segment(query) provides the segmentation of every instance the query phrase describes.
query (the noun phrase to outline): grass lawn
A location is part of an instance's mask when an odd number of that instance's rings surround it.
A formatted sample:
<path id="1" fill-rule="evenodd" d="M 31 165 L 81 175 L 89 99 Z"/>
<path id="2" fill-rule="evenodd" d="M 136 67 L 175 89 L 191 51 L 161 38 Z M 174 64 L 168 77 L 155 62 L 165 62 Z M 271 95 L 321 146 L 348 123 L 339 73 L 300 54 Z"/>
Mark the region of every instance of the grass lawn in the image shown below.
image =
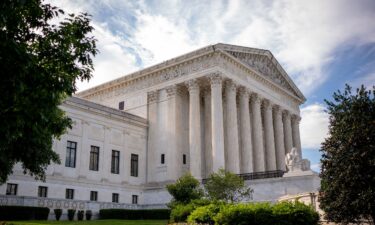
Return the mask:
<path id="1" fill-rule="evenodd" d="M 166 225 L 168 221 L 164 220 L 92 220 L 90 221 L 10 221 L 6 223 L 8 224 L 21 225 L 33 225 L 52 224 L 73 225 Z"/>

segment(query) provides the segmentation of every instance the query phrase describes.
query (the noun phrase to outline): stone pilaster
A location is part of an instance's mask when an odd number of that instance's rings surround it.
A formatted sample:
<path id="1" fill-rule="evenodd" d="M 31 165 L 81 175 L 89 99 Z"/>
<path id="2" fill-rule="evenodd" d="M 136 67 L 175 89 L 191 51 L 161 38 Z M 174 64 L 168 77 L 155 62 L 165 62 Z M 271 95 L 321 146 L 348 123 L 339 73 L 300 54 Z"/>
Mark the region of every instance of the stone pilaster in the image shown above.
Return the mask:
<path id="1" fill-rule="evenodd" d="M 152 178 L 155 178 L 156 159 L 158 158 L 157 146 L 158 142 L 157 141 L 159 136 L 158 133 L 158 107 L 157 103 L 158 99 L 158 91 L 152 91 L 148 93 L 148 121 L 149 125 L 148 132 L 148 152 L 149 156 L 147 157 L 148 163 L 147 161 L 147 166 L 146 181 L 149 182 L 153 182 Z M 126 182 L 129 180 L 125 180 L 122 182 Z"/>
<path id="2" fill-rule="evenodd" d="M 201 138 L 201 126 L 200 121 L 201 123 L 200 114 L 201 116 L 200 107 L 200 91 L 199 86 L 197 80 L 191 80 L 186 83 L 188 88 L 189 94 L 189 128 L 190 162 L 190 171 L 192 175 L 198 179 L 202 179 L 201 168 L 201 145 L 202 147 Z"/>
<path id="3" fill-rule="evenodd" d="M 254 172 L 253 167 L 253 152 L 251 136 L 252 136 L 250 117 L 249 104 L 249 95 L 248 91 L 244 88 L 242 87 L 239 92 L 240 112 L 240 124 L 241 146 L 241 173 L 250 173 Z"/>
<path id="4" fill-rule="evenodd" d="M 252 133 L 254 153 L 254 172 L 261 172 L 265 171 L 265 155 L 264 151 L 263 134 L 262 123 L 261 114 L 261 110 L 260 97 L 256 94 L 252 94 L 251 99 L 251 108 L 252 114 L 251 113 L 252 124 Z"/>
<path id="5" fill-rule="evenodd" d="M 222 90 L 222 77 L 218 74 L 213 74 L 209 76 L 211 85 L 211 113 L 212 123 L 211 121 L 212 131 L 211 129 L 212 135 L 213 167 L 213 171 L 216 172 L 221 168 L 225 168 L 225 164 L 224 141 L 224 136 L 223 117 L 223 113 Z"/>
<path id="6" fill-rule="evenodd" d="M 225 120 L 226 128 L 225 151 L 227 152 L 226 157 L 226 162 L 227 170 L 232 172 L 236 174 L 240 174 L 240 158 L 239 153 L 238 130 L 237 110 L 236 97 L 236 85 L 231 81 L 227 81 L 225 85 L 226 111 L 226 122 Z"/>
<path id="7" fill-rule="evenodd" d="M 269 100 L 264 100 L 263 103 L 263 116 L 264 122 L 263 120 L 264 128 L 264 132 L 265 138 L 264 136 L 265 144 L 265 149 L 266 169 L 267 171 L 271 171 L 276 170 L 276 154 L 275 149 L 274 132 L 272 111 L 272 107 Z"/>
<path id="8" fill-rule="evenodd" d="M 273 106 L 273 118 L 274 130 L 275 144 L 276 158 L 277 166 L 277 170 L 281 170 L 285 171 L 286 170 L 285 161 L 285 154 L 284 133 L 282 117 L 282 111 L 278 105 Z"/>
<path id="9" fill-rule="evenodd" d="M 211 131 L 212 127 L 211 122 L 211 91 L 206 89 L 203 93 L 204 103 L 204 133 L 205 163 L 205 167 L 206 177 L 207 177 L 213 172 L 212 168 L 213 164 L 212 155 L 213 155 L 212 148 L 212 138 Z"/>
<path id="10" fill-rule="evenodd" d="M 301 118 L 301 117 L 297 115 L 293 115 L 292 118 L 291 123 L 292 121 L 292 132 L 293 146 L 297 148 L 298 153 L 301 158 L 302 158 L 302 152 L 301 147 L 300 134 L 299 125 Z"/>
<path id="11" fill-rule="evenodd" d="M 289 111 L 285 110 L 283 113 L 283 122 L 284 136 L 285 154 L 286 154 L 290 152 L 293 146 L 292 135 L 291 121 L 291 117 Z"/>

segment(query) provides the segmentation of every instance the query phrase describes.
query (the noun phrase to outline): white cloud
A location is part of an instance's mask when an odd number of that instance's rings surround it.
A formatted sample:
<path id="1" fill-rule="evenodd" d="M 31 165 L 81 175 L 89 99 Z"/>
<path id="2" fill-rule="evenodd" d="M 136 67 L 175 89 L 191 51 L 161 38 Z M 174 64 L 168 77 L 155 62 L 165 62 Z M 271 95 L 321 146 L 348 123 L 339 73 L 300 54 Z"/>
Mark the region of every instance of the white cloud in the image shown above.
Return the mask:
<path id="1" fill-rule="evenodd" d="M 301 116 L 302 118 L 300 124 L 300 128 L 302 147 L 304 149 L 319 149 L 321 144 L 328 133 L 329 116 L 324 110 L 324 106 L 320 104 L 316 103 L 314 104 L 308 105 L 302 108 L 301 109 Z"/>
<path id="2" fill-rule="evenodd" d="M 312 164 L 310 167 L 313 171 L 318 172 L 322 171 L 321 170 L 321 164 L 319 163 L 315 164 Z"/>

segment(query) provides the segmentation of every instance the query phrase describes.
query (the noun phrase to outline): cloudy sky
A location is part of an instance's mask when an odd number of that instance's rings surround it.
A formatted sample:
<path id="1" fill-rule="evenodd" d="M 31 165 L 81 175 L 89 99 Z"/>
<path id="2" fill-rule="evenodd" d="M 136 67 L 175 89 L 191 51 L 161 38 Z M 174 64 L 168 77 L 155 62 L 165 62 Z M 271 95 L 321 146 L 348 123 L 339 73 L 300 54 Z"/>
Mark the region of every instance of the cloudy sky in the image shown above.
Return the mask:
<path id="1" fill-rule="evenodd" d="M 344 87 L 345 82 L 357 87 L 361 84 L 371 86 L 375 84 L 375 0 L 313 0 L 268 1 L 254 0 L 207 1 L 201 0 L 174 0 L 136 1 L 114 0 L 66 0 L 62 1 L 50 0 L 52 4 L 60 7 L 67 12 L 89 12 L 92 16 L 92 23 L 95 28 L 94 36 L 98 39 L 98 46 L 100 53 L 95 59 L 95 69 L 94 76 L 89 83 L 78 83 L 79 90 L 83 90 L 138 70 L 199 48 L 219 42 L 258 48 L 267 49 L 272 52 L 307 98 L 307 102 L 301 106 L 301 135 L 304 157 L 309 158 L 315 170 L 319 170 L 319 147 L 327 132 L 328 118 L 325 109 L 324 99 L 330 99 L 333 92 Z"/>

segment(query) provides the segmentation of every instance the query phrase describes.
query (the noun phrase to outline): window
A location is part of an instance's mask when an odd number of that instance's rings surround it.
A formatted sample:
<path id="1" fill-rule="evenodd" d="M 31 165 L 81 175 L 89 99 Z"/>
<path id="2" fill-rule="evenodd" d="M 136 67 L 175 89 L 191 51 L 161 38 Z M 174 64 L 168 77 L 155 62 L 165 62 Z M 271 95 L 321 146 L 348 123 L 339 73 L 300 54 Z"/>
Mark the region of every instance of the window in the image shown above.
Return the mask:
<path id="1" fill-rule="evenodd" d="M 47 197 L 48 189 L 47 187 L 43 186 L 39 186 L 38 189 L 38 197 Z"/>
<path id="2" fill-rule="evenodd" d="M 138 195 L 132 195 L 132 204 L 138 204 Z"/>
<path id="3" fill-rule="evenodd" d="M 66 199 L 74 199 L 74 189 L 66 189 Z"/>
<path id="4" fill-rule="evenodd" d="M 186 164 L 186 154 L 183 154 L 183 164 Z"/>
<path id="5" fill-rule="evenodd" d="M 161 164 L 165 164 L 165 154 L 161 154 Z"/>
<path id="6" fill-rule="evenodd" d="M 90 165 L 89 169 L 94 171 L 98 171 L 99 167 L 99 147 L 95 146 L 91 146 L 90 157 Z"/>
<path id="7" fill-rule="evenodd" d="M 96 191 L 91 191 L 90 194 L 90 201 L 97 201 L 98 197 L 98 192 Z"/>
<path id="8" fill-rule="evenodd" d="M 17 192 L 18 184 L 7 183 L 9 184 L 7 184 L 6 195 L 17 195 Z"/>
<path id="9" fill-rule="evenodd" d="M 65 165 L 66 167 L 70 167 L 75 168 L 76 164 L 76 156 L 77 142 L 67 141 L 66 156 Z"/>
<path id="10" fill-rule="evenodd" d="M 117 193 L 112 193 L 112 202 L 114 203 L 118 203 L 119 201 L 119 194 Z"/>
<path id="11" fill-rule="evenodd" d="M 118 174 L 119 174 L 119 168 L 120 156 L 120 152 L 115 150 L 112 150 L 112 154 L 111 169 L 111 173 Z"/>
<path id="12" fill-rule="evenodd" d="M 131 176 L 138 177 L 138 155 L 136 154 L 131 154 Z"/>
<path id="13" fill-rule="evenodd" d="M 119 110 L 124 110 L 124 101 L 120 101 L 122 102 L 119 102 Z"/>

